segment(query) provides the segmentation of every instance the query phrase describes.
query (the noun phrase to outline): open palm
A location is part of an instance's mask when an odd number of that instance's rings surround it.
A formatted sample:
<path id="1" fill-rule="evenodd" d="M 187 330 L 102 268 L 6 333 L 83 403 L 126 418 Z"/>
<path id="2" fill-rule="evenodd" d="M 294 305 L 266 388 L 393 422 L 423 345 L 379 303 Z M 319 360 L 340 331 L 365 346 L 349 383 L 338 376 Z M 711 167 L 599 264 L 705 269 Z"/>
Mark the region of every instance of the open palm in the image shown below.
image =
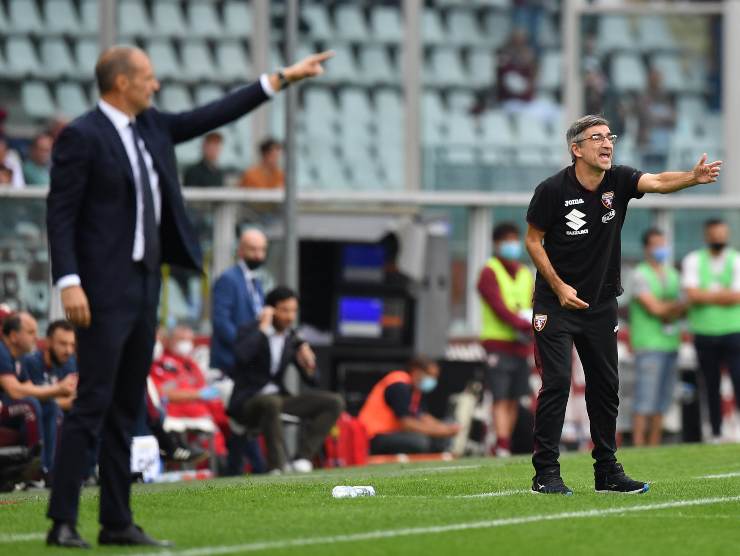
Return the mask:
<path id="1" fill-rule="evenodd" d="M 695 181 L 700 184 L 711 183 L 716 181 L 720 173 L 722 161 L 715 161 L 707 164 L 707 155 L 705 152 L 693 169 Z"/>

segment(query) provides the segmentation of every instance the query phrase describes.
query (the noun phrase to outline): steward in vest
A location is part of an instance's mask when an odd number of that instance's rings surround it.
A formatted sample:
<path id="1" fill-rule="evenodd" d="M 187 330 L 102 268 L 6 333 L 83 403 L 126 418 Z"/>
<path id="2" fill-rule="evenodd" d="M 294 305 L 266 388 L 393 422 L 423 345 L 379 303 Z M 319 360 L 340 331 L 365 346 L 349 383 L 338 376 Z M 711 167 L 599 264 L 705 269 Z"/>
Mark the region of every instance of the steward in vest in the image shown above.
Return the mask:
<path id="1" fill-rule="evenodd" d="M 445 451 L 450 438 L 459 432 L 460 425 L 445 423 L 426 413 L 424 404 L 423 395 L 432 391 L 436 387 L 440 369 L 435 362 L 423 357 L 416 357 L 408 363 L 405 370 L 392 371 L 373 387 L 358 416 L 370 439 L 370 450 L 372 454 L 428 453 Z"/>
<path id="2" fill-rule="evenodd" d="M 690 253 L 683 261 L 682 282 L 690 306 L 688 314 L 690 329 L 693 334 L 698 361 L 705 384 L 712 433 L 715 439 L 720 438 L 722 421 L 720 388 L 721 370 L 725 365 L 730 374 L 734 388 L 736 404 L 740 409 L 740 254 L 728 246 L 730 231 L 727 223 L 718 219 L 711 219 L 704 224 L 704 232 L 707 248 Z"/>
<path id="3" fill-rule="evenodd" d="M 660 230 L 651 228 L 642 235 L 645 260 L 636 267 L 633 276 L 632 296 L 629 307 L 630 337 L 635 356 L 635 388 L 633 414 L 633 441 L 635 445 L 657 445 L 661 443 L 662 429 L 662 420 L 672 401 L 676 377 L 676 362 L 681 339 L 678 321 L 685 313 L 685 304 L 681 301 L 680 280 L 678 272 L 667 263 L 670 253 L 665 236 Z"/>
<path id="4" fill-rule="evenodd" d="M 510 455 L 510 441 L 517 417 L 520 397 L 532 394 L 529 384 L 531 369 L 527 359 L 532 347 L 532 303 L 534 279 L 530 270 L 518 261 L 523 251 L 518 228 L 512 223 L 502 223 L 495 227 L 492 234 L 494 255 L 481 271 L 478 283 L 478 290 L 481 297 L 482 319 L 481 342 L 488 355 L 487 382 L 493 396 L 493 418 L 496 435 L 495 455 L 505 457 Z"/>

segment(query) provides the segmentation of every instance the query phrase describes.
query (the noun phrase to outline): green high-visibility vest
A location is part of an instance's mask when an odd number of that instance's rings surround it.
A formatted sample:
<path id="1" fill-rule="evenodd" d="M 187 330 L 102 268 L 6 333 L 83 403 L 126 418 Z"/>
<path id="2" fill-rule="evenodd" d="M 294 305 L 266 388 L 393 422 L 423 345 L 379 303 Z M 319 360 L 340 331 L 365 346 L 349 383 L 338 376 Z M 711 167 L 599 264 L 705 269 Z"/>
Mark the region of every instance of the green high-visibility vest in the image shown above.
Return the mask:
<path id="1" fill-rule="evenodd" d="M 531 271 L 524 265 L 519 268 L 515 277 L 512 277 L 497 257 L 493 257 L 488 261 L 486 266 L 492 270 L 497 280 L 503 302 L 509 310 L 515 313 L 523 310 L 532 308 L 532 300 L 534 281 Z M 497 316 L 484 299 L 481 304 L 482 310 L 482 325 L 481 340 L 490 340 L 513 341 L 517 339 L 517 334 L 515 329 Z"/>
<path id="2" fill-rule="evenodd" d="M 678 350 L 680 343 L 680 329 L 675 323 L 667 325 L 658 317 L 651 314 L 637 298 L 633 297 L 629 303 L 630 336 L 632 347 L 636 350 L 664 351 L 669 352 Z M 673 268 L 668 266 L 664 267 L 665 281 L 661 281 L 657 272 L 648 264 L 643 262 L 636 267 L 635 272 L 640 274 L 646 278 L 652 295 L 657 299 L 663 301 L 675 301 L 679 299 L 680 293 L 680 282 L 678 272 Z"/>
<path id="3" fill-rule="evenodd" d="M 691 330 L 694 334 L 717 336 L 740 332 L 740 304 L 726 306 L 711 304 L 694 304 L 689 308 L 688 317 Z M 704 249 L 699 252 L 699 288 L 703 290 L 709 290 L 712 286 L 717 284 L 724 288 L 730 288 L 732 284 L 734 263 L 737 252 L 729 248 L 724 267 L 718 274 L 712 271 L 710 263 L 710 255 L 708 250 Z"/>

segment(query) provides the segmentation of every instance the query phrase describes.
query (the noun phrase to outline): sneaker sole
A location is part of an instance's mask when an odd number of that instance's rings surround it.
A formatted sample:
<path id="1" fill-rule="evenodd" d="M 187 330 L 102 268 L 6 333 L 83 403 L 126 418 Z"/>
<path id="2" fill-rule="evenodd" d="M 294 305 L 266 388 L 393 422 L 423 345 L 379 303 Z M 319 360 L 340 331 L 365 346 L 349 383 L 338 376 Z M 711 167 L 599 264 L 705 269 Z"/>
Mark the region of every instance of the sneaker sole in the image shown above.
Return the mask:
<path id="1" fill-rule="evenodd" d="M 541 492 L 531 489 L 530 489 L 529 493 L 536 495 L 555 495 L 568 496 L 572 496 L 574 492 L 558 493 L 549 493 Z"/>
<path id="2" fill-rule="evenodd" d="M 649 492 L 649 484 L 644 484 L 642 488 L 636 490 L 628 491 L 604 490 L 599 490 L 595 489 L 595 492 L 601 494 L 643 494 Z"/>

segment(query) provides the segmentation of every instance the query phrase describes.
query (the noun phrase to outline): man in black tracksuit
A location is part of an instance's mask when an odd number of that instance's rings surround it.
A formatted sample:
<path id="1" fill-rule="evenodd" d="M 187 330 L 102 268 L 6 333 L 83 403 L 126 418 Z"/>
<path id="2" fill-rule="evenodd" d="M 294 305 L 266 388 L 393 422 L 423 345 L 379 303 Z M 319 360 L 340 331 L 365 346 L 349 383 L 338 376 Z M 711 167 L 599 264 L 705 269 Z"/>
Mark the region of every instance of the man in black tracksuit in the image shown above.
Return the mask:
<path id="1" fill-rule="evenodd" d="M 714 182 L 719 174 L 721 161 L 706 164 L 706 153 L 691 171 L 647 174 L 625 166 L 612 166 L 613 149 L 617 137 L 611 133 L 608 121 L 601 116 L 583 116 L 571 125 L 566 135 L 573 164 L 541 183 L 536 189 L 527 213 L 528 229 L 525 246 L 538 270 L 535 287 L 533 325 L 542 379 L 535 420 L 533 464 L 535 468 L 532 490 L 537 493 L 573 494 L 560 477 L 559 445 L 570 387 L 572 346 L 575 345 L 583 364 L 586 380 L 586 401 L 594 447 L 596 492 L 642 493 L 648 490 L 648 484 L 629 479 L 616 459 L 616 421 L 618 409 L 617 333 L 617 298 L 623 291 L 620 283 L 621 231 L 629 200 L 642 197 L 646 193 L 671 193 L 697 184 Z"/>

